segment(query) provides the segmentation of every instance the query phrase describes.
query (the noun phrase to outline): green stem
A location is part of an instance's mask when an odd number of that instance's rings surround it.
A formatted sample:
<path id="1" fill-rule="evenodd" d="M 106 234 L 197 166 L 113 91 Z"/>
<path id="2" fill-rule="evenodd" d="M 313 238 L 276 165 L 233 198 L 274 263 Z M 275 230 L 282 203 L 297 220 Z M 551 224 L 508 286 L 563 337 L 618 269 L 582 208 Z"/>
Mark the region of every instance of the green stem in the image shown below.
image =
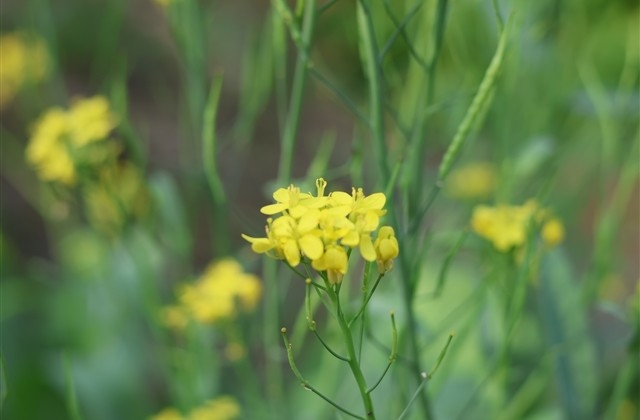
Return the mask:
<path id="1" fill-rule="evenodd" d="M 328 292 L 336 310 L 336 316 L 347 348 L 348 358 L 348 363 L 359 389 L 365 410 L 367 419 L 375 419 L 374 408 L 370 394 L 368 392 L 368 387 L 359 363 L 357 357 L 353 339 L 350 329 L 340 305 L 339 292 L 329 288 Z"/>
<path id="2" fill-rule="evenodd" d="M 316 16 L 315 9 L 315 0 L 306 0 L 305 5 L 301 38 L 299 48 L 296 64 L 289 108 L 282 140 L 279 166 L 278 179 L 279 183 L 283 185 L 291 181 L 292 172 L 293 152 L 299 126 L 304 90 L 305 81 L 308 70 L 308 49 L 310 45 Z M 296 27 L 291 23 L 290 28 Z"/>
<path id="3" fill-rule="evenodd" d="M 287 354 L 288 361 L 291 368 L 293 372 L 296 377 L 301 383 L 304 388 L 311 391 L 320 397 L 340 411 L 350 416 L 358 419 L 365 420 L 364 418 L 345 409 L 320 392 L 315 388 L 303 377 L 296 364 L 294 359 L 292 347 L 287 338 L 286 334 L 287 332 L 287 328 L 281 328 L 281 334 L 283 339 Z"/>
<path id="4" fill-rule="evenodd" d="M 372 131 L 373 141 L 373 145 L 382 181 L 382 185 L 386 185 L 390 177 L 390 170 L 387 161 L 387 154 L 385 138 L 384 119 L 383 111 L 384 107 L 383 96 L 382 75 L 381 68 L 378 61 L 379 53 L 375 35 L 374 24 L 369 6 L 365 0 L 358 0 L 357 14 L 360 31 L 361 41 L 365 48 L 366 66 L 366 72 L 369 84 L 370 114 L 370 123 Z"/>

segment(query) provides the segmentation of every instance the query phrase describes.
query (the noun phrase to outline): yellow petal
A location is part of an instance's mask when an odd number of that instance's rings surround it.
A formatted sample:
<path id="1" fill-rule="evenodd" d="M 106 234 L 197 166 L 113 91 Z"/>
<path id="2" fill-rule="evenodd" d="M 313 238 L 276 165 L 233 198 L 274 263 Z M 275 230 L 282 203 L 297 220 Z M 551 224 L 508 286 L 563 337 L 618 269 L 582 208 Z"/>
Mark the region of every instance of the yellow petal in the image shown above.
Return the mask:
<path id="1" fill-rule="evenodd" d="M 331 201 L 337 205 L 341 205 L 352 206 L 353 204 L 353 198 L 351 195 L 341 191 L 335 191 L 337 192 L 332 192 L 330 196 Z"/>
<path id="2" fill-rule="evenodd" d="M 279 203 L 288 203 L 289 201 L 289 190 L 284 188 L 278 188 L 273 194 L 273 198 Z"/>
<path id="3" fill-rule="evenodd" d="M 360 240 L 360 236 L 355 230 L 351 230 L 342 238 L 341 242 L 342 244 L 350 247 L 354 247 L 358 245 Z"/>
<path id="4" fill-rule="evenodd" d="M 302 237 L 299 241 L 300 247 L 302 251 L 309 259 L 314 260 L 318 259 L 322 256 L 324 249 L 324 245 L 321 239 L 314 235 L 309 234 Z"/>
<path id="5" fill-rule="evenodd" d="M 302 234 L 306 233 L 314 229 L 318 226 L 319 220 L 319 212 L 314 210 L 309 211 L 305 212 L 298 222 L 298 226 L 297 227 L 298 231 Z"/>
<path id="6" fill-rule="evenodd" d="M 396 257 L 399 253 L 399 249 L 397 241 L 395 238 L 388 238 L 390 239 L 385 239 L 380 242 L 379 250 L 382 261 L 387 261 L 392 259 Z"/>
<path id="7" fill-rule="evenodd" d="M 287 261 L 290 265 L 294 267 L 298 265 L 300 261 L 300 251 L 297 244 L 295 240 L 292 239 L 285 242 L 283 246 L 284 255 Z"/>
<path id="8" fill-rule="evenodd" d="M 361 205 L 361 209 L 379 210 L 383 208 L 386 202 L 386 196 L 382 193 L 375 193 L 368 196 L 363 199 Z"/>
<path id="9" fill-rule="evenodd" d="M 263 214 L 270 215 L 276 214 L 283 211 L 287 208 L 287 206 L 283 204 L 277 203 L 278 204 L 274 204 L 263 206 L 260 210 Z"/>
<path id="10" fill-rule="evenodd" d="M 371 262 L 376 260 L 376 253 L 371 238 L 369 234 L 364 234 L 360 236 L 360 250 L 362 257 L 366 260 Z"/>

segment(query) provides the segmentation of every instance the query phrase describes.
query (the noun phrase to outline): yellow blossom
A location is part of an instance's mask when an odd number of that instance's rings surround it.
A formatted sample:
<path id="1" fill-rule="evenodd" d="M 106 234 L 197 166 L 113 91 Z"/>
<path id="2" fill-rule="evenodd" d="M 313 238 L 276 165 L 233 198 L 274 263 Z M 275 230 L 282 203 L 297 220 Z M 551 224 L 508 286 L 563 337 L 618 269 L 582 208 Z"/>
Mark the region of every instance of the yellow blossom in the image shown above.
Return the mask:
<path id="1" fill-rule="evenodd" d="M 374 245 L 379 273 L 384 273 L 390 270 L 393 266 L 393 261 L 399 254 L 399 245 L 392 227 L 388 226 L 382 226 L 380 229 Z"/>
<path id="2" fill-rule="evenodd" d="M 186 312 L 182 307 L 175 305 L 170 305 L 162 309 L 161 316 L 161 320 L 164 326 L 177 330 L 182 330 L 187 326 L 188 322 L 188 316 Z"/>
<path id="3" fill-rule="evenodd" d="M 184 309 L 186 313 L 200 323 L 214 323 L 221 320 L 233 317 L 239 310 L 250 311 L 256 307 L 262 294 L 262 285 L 256 276 L 244 272 L 241 265 L 233 259 L 226 259 L 209 265 L 197 282 L 191 285 L 185 285 L 179 296 L 180 307 Z"/>
<path id="4" fill-rule="evenodd" d="M 380 219 L 385 213 L 384 207 L 386 200 L 384 193 L 374 193 L 366 197 L 362 188 L 352 188 L 351 195 L 345 192 L 337 191 L 325 195 L 326 181 L 320 177 L 316 182 L 317 195 L 302 193 L 298 187 L 291 185 L 286 189 L 280 188 L 272 195 L 277 203 L 262 207 L 261 212 L 268 215 L 282 215 L 267 219 L 266 237 L 258 238 L 242 235 L 251 245 L 253 252 L 264 253 L 273 257 L 286 260 L 291 266 L 296 266 L 302 262 L 306 264 L 310 263 L 315 270 L 326 273 L 330 283 L 338 283 L 347 272 L 348 264 L 348 250 L 359 248 L 361 256 L 368 261 L 375 261 L 377 256 L 372 236 L 378 228 Z"/>
<path id="5" fill-rule="evenodd" d="M 76 100 L 68 112 L 68 126 L 70 138 L 74 145 L 79 146 L 83 146 L 89 143 L 105 139 L 110 132 L 118 124 L 115 115 L 111 112 L 108 100 L 101 96 L 96 96 L 91 98 Z"/>
<path id="6" fill-rule="evenodd" d="M 238 419 L 241 413 L 240 405 L 238 403 L 232 396 L 221 396 L 207 402 L 201 406 L 196 408 L 191 411 L 188 417 L 189 420 L 231 420 Z"/>
<path id="7" fill-rule="evenodd" d="M 322 271 L 326 271 L 330 282 L 334 284 L 341 282 L 344 275 L 347 271 L 348 265 L 348 258 L 345 250 L 342 246 L 332 245 L 327 248 L 320 258 L 312 261 L 312 266 L 315 270 Z"/>
<path id="8" fill-rule="evenodd" d="M 180 412 L 174 408 L 166 408 L 161 411 L 155 415 L 151 416 L 149 420 L 183 420 L 184 418 Z"/>
<path id="9" fill-rule="evenodd" d="M 544 243 L 549 247 L 553 247 L 562 241 L 564 237 L 564 228 L 560 220 L 551 216 L 549 209 L 542 208 L 532 200 L 520 206 L 508 205 L 498 205 L 494 207 L 486 206 L 477 206 L 472 213 L 471 227 L 479 235 L 492 242 L 496 249 L 503 252 L 523 246 L 527 239 L 529 228 L 535 228 L 540 235 Z"/>
<path id="10" fill-rule="evenodd" d="M 527 231 L 530 221 L 538 207 L 532 201 L 520 206 L 499 205 L 495 207 L 483 206 L 477 206 L 473 212 L 471 224 L 474 231 L 485 238 L 491 241 L 498 250 L 503 251 L 507 251 L 513 247 L 521 246 L 525 243 L 527 236 Z"/>
<path id="11" fill-rule="evenodd" d="M 13 33 L 0 36 L 0 77 L 0 109 L 2 109 L 9 103 L 24 86 L 30 84 L 43 80 L 46 75 L 48 66 L 48 55 L 43 41 L 38 37 L 22 33 Z"/>
<path id="12" fill-rule="evenodd" d="M 491 164 L 486 162 L 478 162 L 470 164 L 458 170 L 451 173 L 446 183 L 446 192 L 453 197 L 466 200 L 479 199 L 485 199 L 489 197 L 495 189 L 496 183 L 495 167 Z"/>
<path id="13" fill-rule="evenodd" d="M 543 240 L 547 246 L 552 247 L 556 246 L 563 241 L 565 233 L 564 227 L 562 223 L 558 218 L 552 218 L 545 222 L 542 227 L 541 234 Z"/>
<path id="14" fill-rule="evenodd" d="M 32 134 L 25 152 L 26 161 L 35 168 L 40 178 L 45 181 L 55 181 L 67 185 L 75 184 L 79 166 L 93 166 L 106 160 L 115 159 L 118 149 L 110 143 L 104 142 L 98 147 L 89 147 L 89 143 L 105 140 L 110 132 L 115 126 L 116 120 L 109 110 L 108 104 L 104 98 L 98 97 L 77 101 L 69 111 L 55 107 L 48 110 L 36 121 L 32 128 Z"/>

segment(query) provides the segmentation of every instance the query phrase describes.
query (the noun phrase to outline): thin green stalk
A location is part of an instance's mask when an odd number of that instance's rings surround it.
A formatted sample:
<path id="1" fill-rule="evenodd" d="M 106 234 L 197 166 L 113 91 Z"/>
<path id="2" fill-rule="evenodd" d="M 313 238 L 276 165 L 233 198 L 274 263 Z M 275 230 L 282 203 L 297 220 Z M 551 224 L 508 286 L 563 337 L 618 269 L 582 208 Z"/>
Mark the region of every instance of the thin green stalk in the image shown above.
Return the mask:
<path id="1" fill-rule="evenodd" d="M 202 155 L 204 168 L 208 184 L 215 204 L 214 217 L 215 228 L 214 237 L 216 241 L 216 247 L 219 254 L 224 255 L 229 252 L 229 242 L 230 236 L 228 228 L 228 212 L 226 202 L 226 197 L 224 189 L 217 166 L 217 159 L 216 146 L 217 140 L 215 123 L 223 79 L 221 73 L 214 77 L 211 86 L 208 101 L 204 110 L 202 131 L 203 151 Z"/>
<path id="2" fill-rule="evenodd" d="M 63 353 L 62 358 L 63 365 L 64 371 L 64 375 L 66 395 L 66 399 L 67 407 L 69 411 L 69 415 L 72 420 L 81 420 L 82 418 L 79 408 L 77 398 L 71 363 L 71 362 L 67 353 Z"/>
<path id="3" fill-rule="evenodd" d="M 458 127 L 451 143 L 447 149 L 439 168 L 438 175 L 438 181 L 444 182 L 454 163 L 461 151 L 465 141 L 471 129 L 490 104 L 493 96 L 491 93 L 496 83 L 503 62 L 512 18 L 510 18 L 500 36 L 496 51 L 487 69 L 476 94 L 461 123 Z"/>
<path id="4" fill-rule="evenodd" d="M 384 273 L 381 273 L 377 278 L 372 288 L 371 292 L 367 295 L 363 302 L 360 309 L 357 313 L 348 323 L 349 328 L 356 320 L 357 320 L 360 315 L 362 315 L 367 305 L 374 293 L 380 281 L 384 275 Z"/>
<path id="5" fill-rule="evenodd" d="M 395 42 L 398 36 L 402 36 L 403 39 L 411 55 L 422 68 L 426 72 L 430 68 L 427 64 L 416 52 L 412 42 L 408 38 L 405 28 L 410 21 L 416 14 L 424 4 L 424 2 L 418 2 L 400 22 L 393 13 L 389 4 L 389 0 L 384 0 L 383 4 L 386 12 L 396 27 L 396 29 L 382 49 L 378 58 L 379 62 L 382 63 L 386 55 Z"/>
<path id="6" fill-rule="evenodd" d="M 281 328 L 281 332 L 284 344 L 286 349 L 288 361 L 291 369 L 298 380 L 300 381 L 304 388 L 311 391 L 333 406 L 340 411 L 354 418 L 364 420 L 365 418 L 353 413 L 339 405 L 312 386 L 301 374 L 295 363 L 292 347 L 286 336 L 287 330 L 286 328 Z"/>
<path id="7" fill-rule="evenodd" d="M 383 108 L 384 110 L 382 76 L 382 71 L 378 61 L 379 53 L 376 40 L 375 27 L 369 6 L 365 0 L 359 0 L 357 10 L 358 23 L 361 40 L 365 50 L 364 53 L 369 87 L 370 113 L 370 123 L 372 131 L 374 151 L 383 186 L 387 185 L 390 178 L 390 170 L 387 161 L 387 154 L 385 136 L 384 119 Z"/>
<path id="8" fill-rule="evenodd" d="M 397 357 L 398 343 L 398 335 L 396 326 L 395 321 L 395 315 L 392 311 L 390 315 L 392 326 L 392 348 L 390 354 L 388 363 L 385 369 L 382 374 L 378 380 L 367 392 L 369 394 L 376 389 L 386 375 L 389 370 L 391 366 L 395 361 Z"/>
<path id="9" fill-rule="evenodd" d="M 263 317 L 264 321 L 263 340 L 263 346 L 265 353 L 265 366 L 266 392 L 268 400 L 272 405 L 272 411 L 277 414 L 282 414 L 282 400 L 284 393 L 284 388 L 282 371 L 279 363 L 275 356 L 275 351 L 279 347 L 277 343 L 277 336 L 272 332 L 277 331 L 279 322 L 280 300 L 279 288 L 280 284 L 277 275 L 277 260 L 268 259 L 265 264 L 264 268 L 265 280 L 265 300 Z"/>
<path id="10" fill-rule="evenodd" d="M 367 391 L 368 387 L 362 371 L 358 361 L 353 339 L 352 335 L 345 317 L 340 305 L 339 290 L 329 289 L 329 295 L 335 307 L 336 318 L 337 318 L 347 350 L 349 361 L 349 366 L 356 381 L 361 397 L 364 406 L 367 419 L 375 419 L 374 406 L 370 395 Z"/>
<path id="11" fill-rule="evenodd" d="M 408 413 L 411 406 L 419 394 L 421 390 L 424 386 L 435 374 L 438 368 L 443 361 L 454 335 L 455 334 L 451 333 L 448 338 L 447 342 L 442 350 L 436 363 L 432 369 L 429 373 L 423 372 L 421 374 L 422 380 L 412 397 L 403 411 L 400 415 L 397 420 L 402 420 Z"/>
<path id="12" fill-rule="evenodd" d="M 315 0 L 306 0 L 305 5 L 304 14 L 302 26 L 301 43 L 296 63 L 290 102 L 281 145 L 281 150 L 279 164 L 278 181 L 282 186 L 290 181 L 292 174 L 293 153 L 300 121 L 300 117 L 306 77 L 308 70 L 308 49 L 311 43 L 316 15 L 315 10 Z M 290 28 L 296 27 L 291 23 Z"/>

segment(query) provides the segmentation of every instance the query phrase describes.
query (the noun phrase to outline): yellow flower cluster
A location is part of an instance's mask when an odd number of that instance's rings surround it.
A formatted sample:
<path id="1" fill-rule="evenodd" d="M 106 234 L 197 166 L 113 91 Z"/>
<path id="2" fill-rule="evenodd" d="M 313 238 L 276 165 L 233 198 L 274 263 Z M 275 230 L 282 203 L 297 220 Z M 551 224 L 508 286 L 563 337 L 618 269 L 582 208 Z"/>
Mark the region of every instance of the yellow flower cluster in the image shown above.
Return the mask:
<path id="1" fill-rule="evenodd" d="M 179 329 L 184 328 L 191 319 L 203 324 L 209 324 L 233 317 L 239 310 L 250 311 L 256 307 L 262 294 L 262 284 L 255 275 L 244 272 L 242 266 L 235 260 L 229 258 L 210 264 L 200 278 L 193 285 L 185 285 L 179 294 L 179 304 L 167 307 L 163 312 L 163 320 L 167 326 Z"/>
<path id="2" fill-rule="evenodd" d="M 48 63 L 48 55 L 43 41 L 39 38 L 35 36 L 22 33 L 11 33 L 0 36 L 0 88 L 0 109 L 3 109 L 7 104 L 11 102 L 16 95 L 23 87 L 40 81 L 44 79 L 47 73 Z"/>
<path id="3" fill-rule="evenodd" d="M 97 96 L 92 98 L 78 100 L 67 110 L 59 108 L 52 108 L 45 112 L 34 125 L 31 137 L 26 150 L 26 159 L 37 171 L 41 179 L 48 181 L 55 181 L 68 185 L 73 185 L 76 181 L 78 167 L 84 164 L 91 164 L 114 156 L 117 152 L 113 145 L 102 141 L 108 138 L 110 131 L 117 126 L 117 119 L 111 111 L 108 101 L 103 97 Z M 101 144 L 94 147 L 95 142 Z"/>
<path id="4" fill-rule="evenodd" d="M 564 238 L 564 227 L 560 220 L 551 216 L 548 210 L 541 208 L 533 201 L 529 201 L 520 206 L 500 205 L 493 207 L 483 205 L 475 207 L 472 216 L 471 225 L 473 230 L 479 235 L 492 242 L 495 248 L 500 251 L 505 252 L 515 247 L 522 246 L 526 241 L 529 228 L 532 224 L 541 225 L 540 233 L 545 244 L 550 247 L 557 246 Z"/>
<path id="5" fill-rule="evenodd" d="M 231 420 L 238 419 L 241 413 L 240 407 L 237 401 L 231 396 L 222 396 L 208 401 L 201 406 L 192 409 L 188 415 L 184 415 L 174 408 L 167 408 L 158 413 L 150 418 L 150 420 Z"/>
<path id="6" fill-rule="evenodd" d="M 292 185 L 287 188 L 280 188 L 274 192 L 273 197 L 277 203 L 261 207 L 261 213 L 277 217 L 267 219 L 266 237 L 258 238 L 242 235 L 251 245 L 254 252 L 267 254 L 278 259 L 286 260 L 293 268 L 302 262 L 308 263 L 319 272 L 325 272 L 331 284 L 340 282 L 347 271 L 349 250 L 358 248 L 365 261 L 377 261 L 380 273 L 388 271 L 392 266 L 392 262 L 399 252 L 399 246 L 393 230 L 389 225 L 378 229 L 380 218 L 387 212 L 383 208 L 387 199 L 383 193 L 375 193 L 365 197 L 362 188 L 353 188 L 351 194 L 339 191 L 325 195 L 326 181 L 321 178 L 316 181 L 317 194 L 302 193 L 299 188 Z M 371 237 L 378 230 L 375 242 Z"/>
<path id="7" fill-rule="evenodd" d="M 482 199 L 489 198 L 495 189 L 496 181 L 495 169 L 492 164 L 485 162 L 477 162 L 465 166 L 451 173 L 446 182 L 446 192 L 452 197 L 465 200 Z"/>

